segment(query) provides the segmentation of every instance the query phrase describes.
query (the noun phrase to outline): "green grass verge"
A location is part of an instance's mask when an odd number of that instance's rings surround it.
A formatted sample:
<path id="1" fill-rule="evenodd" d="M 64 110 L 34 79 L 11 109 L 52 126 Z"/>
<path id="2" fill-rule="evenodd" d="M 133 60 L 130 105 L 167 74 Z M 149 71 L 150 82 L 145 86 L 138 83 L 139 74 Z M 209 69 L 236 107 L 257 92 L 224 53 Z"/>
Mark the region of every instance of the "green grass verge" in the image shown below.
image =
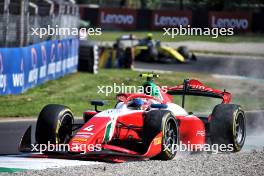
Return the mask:
<path id="1" fill-rule="evenodd" d="M 16 172 L 26 171 L 26 169 L 14 168 L 10 168 L 0 167 L 0 173 L 3 172 L 13 173 Z"/>
<path id="2" fill-rule="evenodd" d="M 69 106 L 77 116 L 82 116 L 82 112 L 85 110 L 94 108 L 89 103 L 90 100 L 97 99 L 105 100 L 109 103 L 102 109 L 113 108 L 116 102 L 115 98 L 115 94 L 106 95 L 101 93 L 97 93 L 99 89 L 97 86 L 113 86 L 114 82 L 117 85 L 122 85 L 122 82 L 126 86 L 133 85 L 140 86 L 144 80 L 138 77 L 139 73 L 138 71 L 109 69 L 110 70 L 102 70 L 96 75 L 78 72 L 56 80 L 49 81 L 44 84 L 32 89 L 31 89 L 20 95 L 10 95 L 0 96 L 0 117 L 36 117 L 42 108 L 47 104 L 53 103 L 62 104 Z M 190 78 L 199 79 L 207 85 L 220 89 L 226 88 L 232 92 L 232 87 L 223 87 L 219 81 L 206 74 L 177 72 L 175 73 L 170 73 L 162 74 L 160 78 L 156 82 L 160 85 L 166 85 L 171 86 L 182 83 L 183 78 Z M 219 100 L 216 101 L 208 98 L 201 98 L 191 97 L 187 99 L 187 105 L 186 103 L 187 110 L 195 112 L 196 111 L 201 112 L 206 111 L 210 111 Z M 238 93 L 234 100 L 235 102 L 243 105 L 247 109 L 255 109 L 256 105 L 253 103 L 258 103 L 259 107 L 264 107 L 264 103 L 260 104 L 261 100 L 257 99 L 255 95 L 241 94 L 241 97 Z M 176 97 L 176 102 L 180 103 L 181 96 Z"/>
<path id="3" fill-rule="evenodd" d="M 152 31 L 153 37 L 154 39 L 159 40 L 165 42 L 189 41 L 199 41 L 220 42 L 264 42 L 264 35 L 262 34 L 243 34 L 239 35 L 235 34 L 234 36 L 220 36 L 217 38 L 213 38 L 210 36 L 186 36 L 188 35 L 182 36 L 175 36 L 175 38 L 172 38 L 168 36 L 163 36 L 163 32 L 161 31 Z M 119 37 L 122 35 L 133 34 L 140 38 L 146 37 L 147 33 L 149 33 L 149 31 L 106 31 L 102 30 L 102 35 L 98 36 L 89 36 L 89 39 L 96 41 L 114 41 Z"/>

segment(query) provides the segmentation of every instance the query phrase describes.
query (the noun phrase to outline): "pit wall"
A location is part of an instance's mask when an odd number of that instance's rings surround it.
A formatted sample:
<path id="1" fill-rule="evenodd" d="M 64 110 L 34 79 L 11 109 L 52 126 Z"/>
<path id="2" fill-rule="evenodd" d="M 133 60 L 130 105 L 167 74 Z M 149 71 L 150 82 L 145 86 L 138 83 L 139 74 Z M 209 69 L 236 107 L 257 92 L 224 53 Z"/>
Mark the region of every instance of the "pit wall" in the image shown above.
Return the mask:
<path id="1" fill-rule="evenodd" d="M 27 89 L 32 88 L 45 82 L 51 80 L 57 79 L 66 75 L 77 71 L 78 59 L 79 39 L 73 38 L 75 39 L 68 39 L 47 41 L 40 43 L 24 47 L 18 48 L 0 48 L 0 95 L 9 94 L 19 94 L 26 91 Z"/>

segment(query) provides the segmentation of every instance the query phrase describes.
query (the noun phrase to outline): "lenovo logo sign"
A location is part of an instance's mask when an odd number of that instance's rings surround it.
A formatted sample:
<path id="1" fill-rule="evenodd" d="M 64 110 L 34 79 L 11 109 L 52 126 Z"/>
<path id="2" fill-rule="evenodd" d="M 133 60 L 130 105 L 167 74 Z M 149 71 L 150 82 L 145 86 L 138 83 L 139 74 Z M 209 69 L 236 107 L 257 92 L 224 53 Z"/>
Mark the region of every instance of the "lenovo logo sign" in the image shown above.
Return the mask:
<path id="1" fill-rule="evenodd" d="M 249 23 L 247 19 L 243 19 L 229 18 L 217 18 L 214 16 L 212 16 L 212 27 L 223 28 L 232 28 L 241 29 L 245 30 L 248 29 L 249 25 Z"/>
<path id="2" fill-rule="evenodd" d="M 235 31 L 240 31 L 240 32 L 244 31 L 247 32 L 251 30 L 251 15 L 250 13 L 240 12 L 233 13 L 225 12 L 210 12 L 209 15 L 209 25 L 214 28 L 234 28 Z"/>
<path id="3" fill-rule="evenodd" d="M 127 25 L 132 25 L 134 22 L 134 17 L 132 15 L 128 15 L 114 14 L 105 14 L 103 11 L 101 14 L 101 24 L 112 24 L 125 25 L 129 24 Z"/>
<path id="4" fill-rule="evenodd" d="M 160 16 L 157 14 L 155 14 L 154 19 L 155 17 L 154 21 L 154 25 L 157 26 L 178 26 L 182 25 L 183 26 L 187 26 L 189 23 L 189 19 L 186 17 L 178 17 L 164 16 Z"/>
<path id="5" fill-rule="evenodd" d="M 178 11 L 180 12 L 170 11 L 159 10 L 157 11 L 153 11 L 152 16 L 152 28 L 155 29 L 160 29 L 164 27 L 179 27 L 180 25 L 184 27 L 186 27 L 192 23 L 192 13 L 188 11 Z"/>
<path id="6" fill-rule="evenodd" d="M 126 29 L 132 29 L 136 27 L 136 11 L 131 9 L 100 9 L 99 12 L 99 25 L 101 25 L 103 27 L 117 28 Z"/>

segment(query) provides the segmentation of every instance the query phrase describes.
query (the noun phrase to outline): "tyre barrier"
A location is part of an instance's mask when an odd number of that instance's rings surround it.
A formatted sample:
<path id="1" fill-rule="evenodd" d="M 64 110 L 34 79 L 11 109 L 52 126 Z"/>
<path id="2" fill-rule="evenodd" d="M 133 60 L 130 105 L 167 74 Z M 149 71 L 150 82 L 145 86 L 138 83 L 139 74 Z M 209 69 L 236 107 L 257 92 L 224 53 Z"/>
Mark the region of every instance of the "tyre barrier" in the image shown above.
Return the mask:
<path id="1" fill-rule="evenodd" d="M 80 42 L 79 57 L 79 61 L 78 70 L 81 71 L 89 72 L 95 74 L 98 72 L 98 69 L 103 68 L 125 68 L 129 69 L 133 68 L 133 64 L 134 58 L 133 53 L 133 48 L 129 47 L 125 48 L 119 48 L 108 46 L 99 46 L 96 44 L 92 42 L 85 40 L 86 41 L 82 40 Z"/>
<path id="2" fill-rule="evenodd" d="M 99 61 L 98 47 L 97 45 L 88 41 L 84 41 L 82 40 L 80 41 L 79 56 L 79 62 L 78 69 L 79 71 L 83 71 L 95 74 L 98 72 L 98 59 Z"/>

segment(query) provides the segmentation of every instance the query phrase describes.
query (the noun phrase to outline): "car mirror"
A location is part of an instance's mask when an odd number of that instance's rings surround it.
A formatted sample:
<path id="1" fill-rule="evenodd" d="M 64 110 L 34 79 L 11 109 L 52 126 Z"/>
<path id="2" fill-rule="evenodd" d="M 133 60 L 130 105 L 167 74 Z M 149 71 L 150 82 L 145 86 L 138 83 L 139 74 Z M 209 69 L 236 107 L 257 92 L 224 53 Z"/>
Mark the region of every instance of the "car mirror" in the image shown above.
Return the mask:
<path id="1" fill-rule="evenodd" d="M 100 112 L 97 108 L 97 106 L 103 106 L 107 103 L 104 101 L 97 100 L 93 100 L 89 103 L 92 103 L 90 104 L 95 106 L 95 110 L 96 112 Z"/>

